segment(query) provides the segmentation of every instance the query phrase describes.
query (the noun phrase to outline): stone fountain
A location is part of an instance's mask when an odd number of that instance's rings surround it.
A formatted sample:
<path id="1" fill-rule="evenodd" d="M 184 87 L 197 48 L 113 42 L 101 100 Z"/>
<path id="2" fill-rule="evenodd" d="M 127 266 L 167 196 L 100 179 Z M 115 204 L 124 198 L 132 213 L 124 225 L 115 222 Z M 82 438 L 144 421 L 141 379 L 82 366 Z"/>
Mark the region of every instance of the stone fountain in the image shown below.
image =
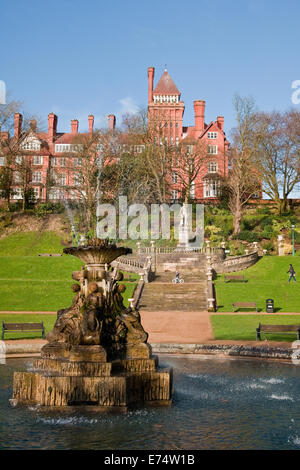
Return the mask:
<path id="1" fill-rule="evenodd" d="M 118 246 L 96 238 L 94 241 L 85 246 L 65 248 L 64 253 L 76 256 L 85 263 L 80 271 L 73 271 L 72 278 L 77 282 L 71 287 L 75 295 L 71 307 L 57 311 L 57 319 L 53 329 L 47 336 L 48 343 L 42 348 L 41 357 L 34 361 L 32 372 L 15 372 L 14 377 L 13 397 L 10 401 L 12 405 L 37 405 L 59 407 L 83 405 L 91 405 L 106 409 L 127 409 L 130 405 L 151 404 L 171 404 L 172 373 L 170 369 L 157 369 L 158 361 L 151 353 L 151 348 L 147 341 L 148 335 L 142 327 L 138 310 L 131 304 L 128 308 L 124 307 L 122 294 L 126 288 L 124 284 L 120 284 L 124 275 L 116 268 L 112 269 L 110 263 L 118 257 L 130 253 L 130 249 Z"/>

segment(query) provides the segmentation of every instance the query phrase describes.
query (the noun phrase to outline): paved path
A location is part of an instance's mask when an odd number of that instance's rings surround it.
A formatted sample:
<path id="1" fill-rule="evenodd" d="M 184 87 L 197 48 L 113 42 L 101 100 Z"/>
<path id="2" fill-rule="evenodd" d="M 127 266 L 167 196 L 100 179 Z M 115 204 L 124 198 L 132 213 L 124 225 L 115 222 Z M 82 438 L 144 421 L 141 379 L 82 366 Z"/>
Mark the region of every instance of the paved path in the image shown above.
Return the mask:
<path id="1" fill-rule="evenodd" d="M 210 321 L 210 316 L 209 312 L 189 311 L 145 311 L 140 311 L 143 328 L 149 333 L 148 341 L 151 343 L 202 343 L 213 339 L 213 333 Z"/>

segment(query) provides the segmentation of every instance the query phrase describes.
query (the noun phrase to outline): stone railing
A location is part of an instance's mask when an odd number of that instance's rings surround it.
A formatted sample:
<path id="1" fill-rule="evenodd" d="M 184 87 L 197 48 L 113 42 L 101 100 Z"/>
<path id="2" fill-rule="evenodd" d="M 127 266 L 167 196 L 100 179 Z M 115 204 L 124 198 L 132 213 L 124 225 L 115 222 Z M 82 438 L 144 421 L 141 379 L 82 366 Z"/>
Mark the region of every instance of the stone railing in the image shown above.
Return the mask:
<path id="1" fill-rule="evenodd" d="M 128 272 L 132 272 L 143 276 L 144 282 L 151 282 L 154 276 L 154 273 L 152 269 L 152 260 L 151 256 L 147 256 L 145 261 L 142 262 L 135 258 L 125 257 L 120 257 L 111 263 L 112 266 Z"/>
<path id="2" fill-rule="evenodd" d="M 237 256 L 230 256 L 225 259 L 221 261 L 216 261 L 212 260 L 212 267 L 218 274 L 231 272 L 238 271 L 245 269 L 255 264 L 258 260 L 258 251 L 255 251 L 249 254 Z"/>
<path id="3" fill-rule="evenodd" d="M 211 254 L 209 252 L 206 257 L 206 264 L 207 286 L 207 309 L 209 312 L 216 311 L 217 309 L 217 302 L 216 297 L 215 286 L 213 280 L 213 266 Z"/>

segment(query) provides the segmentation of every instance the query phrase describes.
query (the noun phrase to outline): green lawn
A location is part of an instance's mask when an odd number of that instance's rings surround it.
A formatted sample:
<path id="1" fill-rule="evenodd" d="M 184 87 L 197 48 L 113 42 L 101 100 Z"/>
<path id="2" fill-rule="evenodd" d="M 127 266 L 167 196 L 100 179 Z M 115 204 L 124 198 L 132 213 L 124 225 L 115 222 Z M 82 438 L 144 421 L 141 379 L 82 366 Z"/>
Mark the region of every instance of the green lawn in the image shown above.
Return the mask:
<path id="1" fill-rule="evenodd" d="M 266 299 L 270 298 L 274 299 L 275 312 L 283 312 L 300 313 L 300 257 L 296 257 L 288 256 L 284 257 L 272 256 L 265 256 L 258 261 L 255 265 L 247 269 L 233 274 L 244 274 L 246 281 L 245 283 L 237 282 L 224 283 L 224 275 L 218 275 L 215 281 L 218 311 L 228 312 L 232 312 L 232 302 L 256 302 L 259 309 L 263 312 L 265 311 Z M 288 275 L 289 263 L 293 264 L 296 274 L 297 282 L 292 281 L 288 284 Z"/>
<path id="2" fill-rule="evenodd" d="M 70 305 L 73 297 L 71 286 L 74 282 L 71 277 L 72 271 L 80 269 L 82 264 L 78 258 L 68 255 L 60 257 L 39 257 L 38 253 L 62 253 L 63 248 L 60 237 L 55 232 L 30 232 L 14 234 L 0 240 L 0 310 L 7 310 L 16 311 L 20 310 L 29 311 L 54 311 Z M 124 305 L 128 305 L 128 298 L 132 297 L 136 282 L 124 282 L 127 288 L 124 294 Z M 132 278 L 137 280 L 138 276 L 131 273 Z"/>
<path id="3" fill-rule="evenodd" d="M 0 240 L 0 256 L 24 256 L 37 255 L 40 253 L 62 253 L 63 247 L 60 236 L 54 232 L 45 231 L 45 232 L 19 232 L 11 235 Z"/>
<path id="4" fill-rule="evenodd" d="M 260 323 L 265 324 L 300 324 L 300 315 L 242 315 L 211 315 L 211 321 L 215 340 L 256 340 L 256 329 Z M 288 334 L 270 335 L 264 336 L 262 332 L 261 337 L 263 341 L 266 338 L 273 341 L 293 341 L 297 339 L 296 333 L 294 334 Z"/>

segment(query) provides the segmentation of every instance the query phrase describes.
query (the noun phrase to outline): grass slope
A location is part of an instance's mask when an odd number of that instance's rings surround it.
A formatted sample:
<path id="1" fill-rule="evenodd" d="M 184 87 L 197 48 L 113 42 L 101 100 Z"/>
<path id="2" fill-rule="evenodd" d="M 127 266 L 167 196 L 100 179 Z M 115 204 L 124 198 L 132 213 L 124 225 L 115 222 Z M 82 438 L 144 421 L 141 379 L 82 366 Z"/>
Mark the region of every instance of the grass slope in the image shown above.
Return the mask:
<path id="1" fill-rule="evenodd" d="M 218 307 L 218 311 L 232 312 L 232 302 L 256 302 L 260 311 L 265 311 L 266 305 L 266 299 L 270 298 L 274 299 L 274 305 L 277 312 L 287 312 L 296 313 L 300 312 L 300 258 L 289 256 L 285 257 L 271 256 L 265 256 L 258 261 L 255 265 L 243 271 L 232 274 L 244 274 L 247 283 L 234 282 L 224 283 L 224 275 L 218 275 L 215 283 Z M 288 284 L 288 276 L 289 263 L 293 264 L 296 274 L 297 282 L 292 281 Z"/>
<path id="2" fill-rule="evenodd" d="M 39 257 L 38 253 L 62 253 L 63 248 L 60 237 L 54 232 L 30 232 L 14 234 L 0 240 L 0 310 L 48 311 L 56 310 L 70 305 L 73 295 L 70 288 L 74 282 L 71 278 L 72 271 L 80 269 L 82 263 L 78 258 L 67 255 L 60 257 Z M 132 297 L 134 288 L 136 284 L 124 282 L 127 288 L 124 294 L 124 304 L 128 306 L 128 298 Z M 132 273 L 131 278 L 137 278 Z"/>

